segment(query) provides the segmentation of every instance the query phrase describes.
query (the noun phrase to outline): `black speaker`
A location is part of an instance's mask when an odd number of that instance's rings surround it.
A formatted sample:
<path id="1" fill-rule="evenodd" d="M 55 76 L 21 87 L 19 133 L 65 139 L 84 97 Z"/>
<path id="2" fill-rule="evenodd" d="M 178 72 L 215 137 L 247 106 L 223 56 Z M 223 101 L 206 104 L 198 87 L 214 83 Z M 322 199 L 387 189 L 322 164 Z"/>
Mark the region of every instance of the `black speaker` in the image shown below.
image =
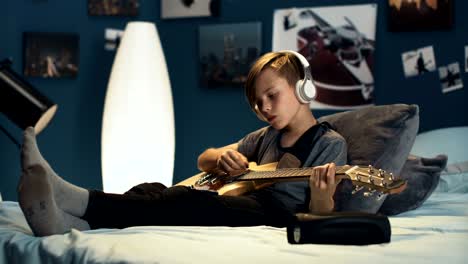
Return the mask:
<path id="1" fill-rule="evenodd" d="M 306 244 L 310 243 L 315 244 L 357 245 L 364 245 L 386 243 L 390 243 L 391 233 L 391 229 L 389 221 L 387 217 L 383 215 L 354 212 L 343 212 L 327 215 L 296 214 L 297 220 L 287 226 L 287 239 L 290 244 Z"/>

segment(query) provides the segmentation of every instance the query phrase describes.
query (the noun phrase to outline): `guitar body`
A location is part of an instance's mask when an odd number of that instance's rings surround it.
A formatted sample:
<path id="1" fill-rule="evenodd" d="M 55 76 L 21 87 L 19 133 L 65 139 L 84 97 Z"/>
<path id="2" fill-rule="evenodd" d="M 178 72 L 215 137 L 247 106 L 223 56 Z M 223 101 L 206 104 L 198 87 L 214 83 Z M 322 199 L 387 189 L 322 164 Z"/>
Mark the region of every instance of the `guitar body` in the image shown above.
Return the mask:
<path id="1" fill-rule="evenodd" d="M 230 181 L 228 176 L 218 172 L 209 173 L 205 172 L 201 172 L 175 185 L 178 186 L 190 186 L 199 190 L 205 190 L 217 192 L 219 195 L 238 196 L 260 189 L 278 182 L 278 180 L 273 179 L 237 181 Z M 278 162 L 261 165 L 257 165 L 254 161 L 249 164 L 249 171 L 274 171 L 277 167 Z M 202 181 L 204 177 L 208 181 Z M 201 181 L 205 184 L 200 184 Z"/>

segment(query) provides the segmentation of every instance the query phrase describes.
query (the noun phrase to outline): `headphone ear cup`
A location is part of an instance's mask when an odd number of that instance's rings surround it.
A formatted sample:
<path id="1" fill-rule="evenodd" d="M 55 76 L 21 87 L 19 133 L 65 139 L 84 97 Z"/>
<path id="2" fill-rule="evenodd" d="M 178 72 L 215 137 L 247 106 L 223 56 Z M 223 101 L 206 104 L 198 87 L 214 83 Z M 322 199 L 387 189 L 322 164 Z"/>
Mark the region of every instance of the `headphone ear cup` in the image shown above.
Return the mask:
<path id="1" fill-rule="evenodd" d="M 311 102 L 316 96 L 316 88 L 312 81 L 311 80 L 307 80 L 303 87 L 303 94 L 302 94 L 304 98 L 307 102 Z"/>
<path id="2" fill-rule="evenodd" d="M 304 96 L 304 80 L 298 80 L 296 84 L 296 86 L 295 93 L 297 98 L 300 103 L 305 104 L 309 102 Z"/>

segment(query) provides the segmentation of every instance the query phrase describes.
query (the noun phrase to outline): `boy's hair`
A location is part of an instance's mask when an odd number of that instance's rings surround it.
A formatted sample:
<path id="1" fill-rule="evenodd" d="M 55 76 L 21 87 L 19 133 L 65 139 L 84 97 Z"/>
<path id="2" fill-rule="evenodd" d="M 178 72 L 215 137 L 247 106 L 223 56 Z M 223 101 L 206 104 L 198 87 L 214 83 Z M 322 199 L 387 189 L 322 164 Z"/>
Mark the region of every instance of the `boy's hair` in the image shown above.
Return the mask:
<path id="1" fill-rule="evenodd" d="M 296 86 L 297 81 L 304 78 L 304 70 L 301 62 L 294 54 L 286 52 L 270 52 L 265 54 L 256 60 L 252 66 L 250 70 L 246 81 L 245 88 L 245 94 L 247 98 L 249 104 L 251 108 L 255 111 L 256 102 L 255 101 L 255 83 L 258 76 L 264 69 L 269 68 L 275 70 L 278 75 L 283 78 L 287 80 L 288 84 L 294 87 Z"/>

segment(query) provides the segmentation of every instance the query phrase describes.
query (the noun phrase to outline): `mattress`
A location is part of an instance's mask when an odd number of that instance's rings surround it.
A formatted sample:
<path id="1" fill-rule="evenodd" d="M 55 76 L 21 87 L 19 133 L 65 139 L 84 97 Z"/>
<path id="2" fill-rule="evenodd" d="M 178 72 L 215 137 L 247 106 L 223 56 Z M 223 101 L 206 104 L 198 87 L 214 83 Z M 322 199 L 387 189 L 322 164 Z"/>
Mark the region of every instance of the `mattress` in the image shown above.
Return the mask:
<path id="1" fill-rule="evenodd" d="M 101 229 L 82 232 L 74 230 L 66 234 L 39 238 L 33 236 L 17 203 L 5 201 L 0 204 L 0 262 L 5 263 L 222 263 L 310 263 L 315 260 L 330 263 L 360 263 L 364 260 L 370 260 L 380 263 L 394 263 L 402 261 L 412 263 L 466 263 L 468 244 L 468 194 L 439 192 L 432 195 L 419 209 L 389 218 L 392 230 L 391 243 L 363 246 L 317 245 L 313 244 L 297 245 L 287 244 L 286 228 L 275 228 L 266 226 L 248 227 L 207 227 L 163 226 L 135 227 L 123 229 Z"/>

